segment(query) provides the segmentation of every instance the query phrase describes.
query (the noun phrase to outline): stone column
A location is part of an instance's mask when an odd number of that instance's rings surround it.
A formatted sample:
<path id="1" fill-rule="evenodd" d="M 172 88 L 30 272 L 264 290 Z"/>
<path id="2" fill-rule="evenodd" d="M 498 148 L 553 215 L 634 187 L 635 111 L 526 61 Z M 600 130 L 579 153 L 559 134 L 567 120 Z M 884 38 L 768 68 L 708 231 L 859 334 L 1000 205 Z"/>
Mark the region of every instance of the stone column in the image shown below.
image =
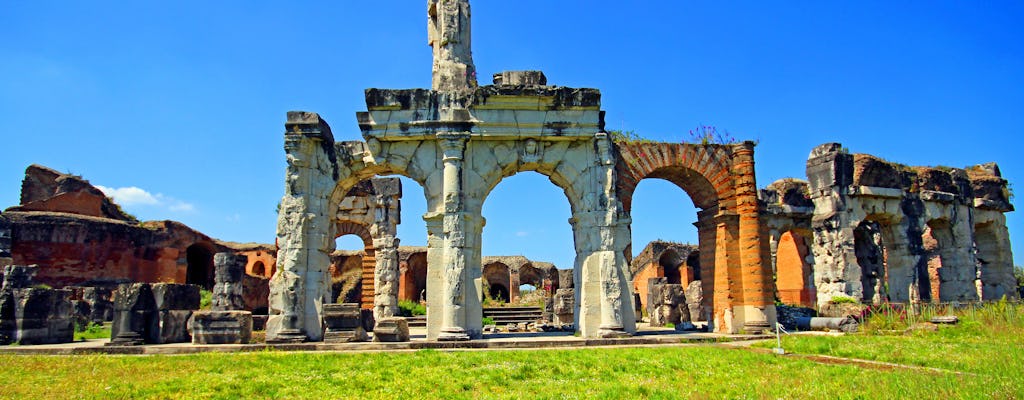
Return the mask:
<path id="1" fill-rule="evenodd" d="M 395 316 L 398 312 L 399 265 L 398 254 L 399 239 L 392 236 L 386 236 L 373 239 L 374 251 L 376 263 L 374 277 L 374 317 L 377 321 Z"/>
<path id="2" fill-rule="evenodd" d="M 610 141 L 605 133 L 597 133 L 595 137 L 595 151 L 594 164 L 584 171 L 589 187 L 582 190 L 583 198 L 570 222 L 573 226 L 575 244 L 577 253 L 574 277 L 578 295 L 576 318 L 577 330 L 585 337 L 617 337 L 631 335 L 636 329 L 630 275 L 624 253 L 630 242 L 629 219 L 621 211 L 621 206 L 614 187 L 614 161 L 610 149 Z"/>
<path id="3" fill-rule="evenodd" d="M 246 256 L 241 256 L 228 252 L 223 252 L 214 254 L 215 276 L 215 283 L 212 292 L 212 310 L 219 311 L 244 310 L 245 306 L 243 294 L 242 280 L 247 260 Z"/>
<path id="4" fill-rule="evenodd" d="M 440 91 L 453 91 L 469 89 L 477 86 L 476 73 L 472 57 L 470 24 L 471 20 L 469 0 L 428 0 L 428 44 L 433 48 L 432 82 L 432 89 Z"/>
<path id="5" fill-rule="evenodd" d="M 769 230 L 769 247 L 771 259 L 771 271 L 773 275 L 777 276 L 778 272 L 777 261 L 777 256 L 778 244 L 781 238 L 781 234 L 777 229 L 773 228 Z"/>
<path id="6" fill-rule="evenodd" d="M 269 301 L 270 313 L 267 324 L 267 342 L 290 342 L 308 340 L 319 341 L 322 337 L 321 306 L 329 295 L 329 255 L 334 246 L 332 221 L 336 208 L 331 206 L 329 197 L 333 190 L 338 176 L 333 136 L 329 126 L 316 113 L 300 112 L 289 112 L 285 136 L 285 149 L 287 160 L 285 195 L 282 199 L 278 216 L 277 239 L 278 249 L 277 272 L 271 280 Z"/>
<path id="7" fill-rule="evenodd" d="M 444 204 L 444 213 L 442 225 L 444 241 L 444 257 L 443 272 L 444 286 L 442 309 L 442 328 L 437 340 L 448 341 L 469 340 L 470 338 L 465 328 L 466 324 L 464 307 L 466 300 L 466 267 L 467 263 L 465 214 L 463 206 L 462 173 L 464 151 L 469 135 L 462 133 L 442 133 L 437 135 L 442 151 L 443 172 L 442 197 Z"/>
<path id="8" fill-rule="evenodd" d="M 760 219 L 758 212 L 757 193 L 754 166 L 754 143 L 749 140 L 734 146 L 732 157 L 732 171 L 735 177 L 735 197 L 736 211 L 739 217 L 738 233 L 739 257 L 738 261 L 741 266 L 741 279 L 743 291 L 739 300 L 740 310 L 733 310 L 737 318 L 736 324 L 748 331 L 761 331 L 772 328 L 776 322 L 773 292 L 773 283 L 768 263 L 762 259 Z"/>

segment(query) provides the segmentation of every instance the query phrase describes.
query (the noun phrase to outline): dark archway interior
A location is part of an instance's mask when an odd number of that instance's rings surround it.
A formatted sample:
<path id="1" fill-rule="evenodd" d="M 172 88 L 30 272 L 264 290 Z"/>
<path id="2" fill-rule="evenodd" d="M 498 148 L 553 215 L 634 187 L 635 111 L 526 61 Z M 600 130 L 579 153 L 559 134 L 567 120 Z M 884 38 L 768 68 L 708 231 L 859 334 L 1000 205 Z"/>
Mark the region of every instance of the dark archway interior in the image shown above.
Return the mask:
<path id="1" fill-rule="evenodd" d="M 693 251 L 687 256 L 686 263 L 687 268 L 690 268 L 693 274 L 693 281 L 701 280 L 700 251 Z"/>
<path id="2" fill-rule="evenodd" d="M 491 298 L 500 302 L 509 302 L 509 289 L 502 285 L 493 283 L 489 285 L 489 294 Z"/>
<path id="3" fill-rule="evenodd" d="M 881 226 L 876 221 L 862 221 L 854 231 L 855 246 L 855 254 L 862 273 L 861 277 L 863 290 L 862 302 L 866 304 L 875 304 L 886 301 L 888 297 L 887 292 L 884 249 L 882 241 Z"/>
<path id="4" fill-rule="evenodd" d="M 676 251 L 669 249 L 662 253 L 659 259 L 659 264 L 662 268 L 668 284 L 681 284 L 681 279 L 679 267 L 683 262 Z"/>
<path id="5" fill-rule="evenodd" d="M 426 301 L 427 277 L 427 269 L 426 252 L 415 254 L 409 257 L 408 264 L 408 272 L 410 279 L 411 288 L 409 292 L 411 296 L 410 300 L 417 302 Z"/>
<path id="6" fill-rule="evenodd" d="M 186 283 L 200 286 L 205 289 L 212 289 L 214 282 L 214 273 L 213 250 L 207 245 L 198 243 L 190 246 L 186 249 L 186 258 L 187 264 L 186 279 Z"/>
<path id="7" fill-rule="evenodd" d="M 264 276 L 266 271 L 264 263 L 262 261 L 259 261 L 255 262 L 252 268 L 252 274 L 258 276 L 262 277 Z"/>

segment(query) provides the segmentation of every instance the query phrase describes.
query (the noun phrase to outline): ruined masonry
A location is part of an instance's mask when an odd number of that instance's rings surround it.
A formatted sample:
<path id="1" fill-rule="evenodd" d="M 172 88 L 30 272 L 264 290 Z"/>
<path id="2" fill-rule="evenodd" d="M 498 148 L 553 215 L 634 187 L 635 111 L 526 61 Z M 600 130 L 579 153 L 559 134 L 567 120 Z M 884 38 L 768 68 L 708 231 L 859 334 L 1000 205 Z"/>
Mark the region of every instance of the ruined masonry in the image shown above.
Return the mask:
<path id="1" fill-rule="evenodd" d="M 584 337 L 612 337 L 632 334 L 636 329 L 628 253 L 630 246 L 629 214 L 632 192 L 642 178 L 664 178 L 684 188 L 702 210 L 699 216 L 702 273 L 711 278 L 704 286 L 703 306 L 717 332 L 766 329 L 775 322 L 770 275 L 761 260 L 757 192 L 754 180 L 753 142 L 730 145 L 649 144 L 617 144 L 605 133 L 599 90 L 550 86 L 540 71 L 496 73 L 494 85 L 478 87 L 470 49 L 470 9 L 468 1 L 428 1 L 428 34 L 434 53 L 432 90 L 367 89 L 367 111 L 356 114 L 365 141 L 335 142 L 330 126 L 313 112 L 289 112 L 285 135 L 287 160 L 286 189 L 279 212 L 277 273 L 272 277 L 267 337 L 269 341 L 322 340 L 322 305 L 331 302 L 329 264 L 339 223 L 336 216 L 341 200 L 359 183 L 378 175 L 405 175 L 423 186 L 427 202 L 427 291 L 429 340 L 465 340 L 481 337 L 481 208 L 489 192 L 505 177 L 524 171 L 538 171 L 564 190 L 570 204 L 577 257 L 573 267 L 575 326 Z M 378 254 L 374 288 L 375 316 L 393 315 L 399 285 L 386 283 L 398 276 L 397 264 Z M 374 250 L 391 247 L 389 242 L 374 242 Z"/>

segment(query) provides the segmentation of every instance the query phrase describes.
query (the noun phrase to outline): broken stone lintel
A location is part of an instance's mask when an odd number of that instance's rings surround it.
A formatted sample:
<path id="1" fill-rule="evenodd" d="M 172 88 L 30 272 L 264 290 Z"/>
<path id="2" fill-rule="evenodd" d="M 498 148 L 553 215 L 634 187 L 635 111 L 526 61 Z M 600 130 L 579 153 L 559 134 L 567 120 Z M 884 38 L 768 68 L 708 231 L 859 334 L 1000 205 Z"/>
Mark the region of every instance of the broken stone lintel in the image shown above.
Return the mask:
<path id="1" fill-rule="evenodd" d="M 849 189 L 848 194 L 852 196 L 878 197 L 881 198 L 902 198 L 905 192 L 901 189 L 866 186 L 859 185 L 857 186 L 851 186 Z"/>
<path id="2" fill-rule="evenodd" d="M 1014 211 L 1015 208 L 1012 205 L 1005 202 L 979 198 L 975 198 L 973 202 L 974 208 L 990 210 L 1002 212 L 1009 212 Z"/>
<path id="3" fill-rule="evenodd" d="M 930 201 L 942 203 L 951 203 L 955 201 L 957 197 L 957 195 L 953 193 L 939 191 L 925 190 L 921 190 L 920 194 L 920 198 L 925 201 Z"/>
<path id="4" fill-rule="evenodd" d="M 814 213 L 814 207 L 798 207 L 785 204 L 771 204 L 766 206 L 766 210 L 769 214 L 782 215 L 810 215 Z"/>

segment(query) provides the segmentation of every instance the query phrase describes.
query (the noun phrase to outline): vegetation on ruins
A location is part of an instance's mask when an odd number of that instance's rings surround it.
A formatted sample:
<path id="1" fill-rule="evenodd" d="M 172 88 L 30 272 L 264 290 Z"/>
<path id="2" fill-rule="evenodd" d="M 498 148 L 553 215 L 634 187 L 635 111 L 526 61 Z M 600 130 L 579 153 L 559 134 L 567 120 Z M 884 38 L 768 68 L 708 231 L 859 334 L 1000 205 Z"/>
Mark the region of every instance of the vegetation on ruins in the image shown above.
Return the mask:
<path id="1" fill-rule="evenodd" d="M 422 315 L 426 315 L 426 305 L 410 300 L 399 300 L 398 304 L 400 315 L 406 317 L 418 316 Z"/>
<path id="2" fill-rule="evenodd" d="M 607 133 L 611 140 L 617 143 L 636 144 L 651 143 L 655 143 L 655 141 L 641 136 L 632 130 L 608 130 Z"/>
<path id="3" fill-rule="evenodd" d="M 210 310 L 212 307 L 212 291 L 205 289 L 200 289 L 200 310 Z"/>
<path id="4" fill-rule="evenodd" d="M 689 142 L 698 143 L 702 145 L 719 144 L 735 144 L 737 141 L 728 131 L 724 130 L 719 131 L 717 127 L 703 124 L 689 131 Z"/>

